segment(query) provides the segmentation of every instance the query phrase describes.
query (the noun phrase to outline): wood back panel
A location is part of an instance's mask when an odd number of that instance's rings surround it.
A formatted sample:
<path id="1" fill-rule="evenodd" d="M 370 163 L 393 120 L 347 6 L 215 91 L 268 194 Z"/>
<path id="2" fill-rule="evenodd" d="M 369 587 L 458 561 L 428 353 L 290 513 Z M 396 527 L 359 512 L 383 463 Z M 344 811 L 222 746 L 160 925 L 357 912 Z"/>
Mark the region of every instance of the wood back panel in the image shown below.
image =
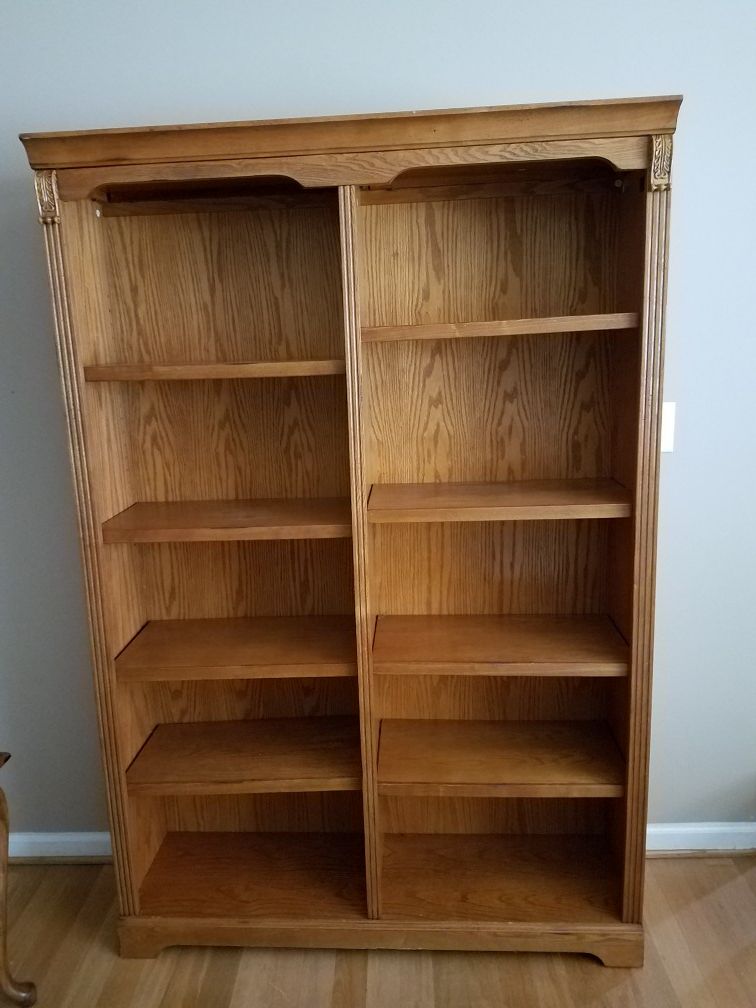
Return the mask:
<path id="1" fill-rule="evenodd" d="M 614 694 L 619 687 L 613 682 L 588 678 L 584 679 L 517 677 L 498 677 L 381 675 L 375 677 L 374 692 L 376 716 L 384 718 L 476 719 L 487 720 L 600 720 L 607 717 Z"/>
<path id="2" fill-rule="evenodd" d="M 623 310 L 616 304 L 617 200 L 613 191 L 549 195 L 515 195 L 510 198 L 467 199 L 366 205 L 361 208 L 362 238 L 361 254 L 362 326 L 382 326 L 582 314 Z"/>
<path id="3" fill-rule="evenodd" d="M 519 834 L 605 834 L 614 799 L 573 799 L 551 798 L 547 799 L 442 797 L 410 797 L 381 796 L 380 801 L 381 824 L 386 833 Z"/>
<path id="4" fill-rule="evenodd" d="M 80 227 L 98 232 L 99 276 L 103 297 L 111 308 L 108 327 L 83 335 L 82 358 L 84 364 L 269 360 L 329 358 L 343 356 L 337 207 L 334 192 L 331 208 L 306 207 L 242 212 L 137 216 L 97 218 L 92 204 L 80 204 Z"/>
<path id="5" fill-rule="evenodd" d="M 603 477 L 610 476 L 612 410 L 609 389 L 610 363 L 614 333 L 564 333 L 551 335 L 395 342 L 368 344 L 363 351 L 368 438 L 367 447 L 368 479 L 377 483 L 495 481 Z"/>
<path id="6" fill-rule="evenodd" d="M 406 524 L 372 526 L 372 569 L 375 612 L 385 614 L 472 614 L 501 613 L 588 614 L 606 611 L 606 574 L 605 565 L 608 521 L 598 520 L 560 521 Z"/>
<path id="7" fill-rule="evenodd" d="M 344 377 L 326 375 L 280 379 L 99 383 L 86 387 L 92 437 L 109 449 L 109 474 L 120 480 L 134 501 L 210 500 L 288 497 L 335 497 L 348 495 L 349 470 Z"/>

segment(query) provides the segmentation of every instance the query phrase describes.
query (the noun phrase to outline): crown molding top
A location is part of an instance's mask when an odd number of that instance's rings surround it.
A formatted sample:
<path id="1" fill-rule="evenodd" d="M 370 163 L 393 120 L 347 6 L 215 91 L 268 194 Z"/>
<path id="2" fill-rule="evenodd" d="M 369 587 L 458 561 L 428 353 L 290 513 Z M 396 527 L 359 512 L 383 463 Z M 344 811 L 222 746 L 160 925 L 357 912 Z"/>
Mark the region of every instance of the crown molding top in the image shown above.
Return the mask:
<path id="1" fill-rule="evenodd" d="M 20 134 L 30 165 L 36 170 L 172 162 L 394 150 L 431 147 L 670 134 L 675 130 L 681 95 L 627 99 L 291 119 Z"/>

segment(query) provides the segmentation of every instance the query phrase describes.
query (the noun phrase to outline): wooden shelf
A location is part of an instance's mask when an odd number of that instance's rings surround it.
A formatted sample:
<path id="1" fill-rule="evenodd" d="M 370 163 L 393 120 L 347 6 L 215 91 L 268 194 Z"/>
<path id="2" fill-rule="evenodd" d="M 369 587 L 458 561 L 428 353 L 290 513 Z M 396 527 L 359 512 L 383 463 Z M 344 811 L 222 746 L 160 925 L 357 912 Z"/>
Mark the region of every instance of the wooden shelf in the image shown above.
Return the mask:
<path id="1" fill-rule="evenodd" d="M 638 328 L 639 315 L 632 312 L 502 320 L 372 327 L 362 327 L 361 332 L 362 342 L 373 342 L 526 335 L 533 334 L 551 334 L 569 332 L 602 331 Z"/>
<path id="2" fill-rule="evenodd" d="M 385 615 L 378 617 L 372 652 L 372 670 L 377 675 L 451 675 L 484 676 L 510 675 L 525 676 L 625 676 L 629 666 L 629 648 L 608 616 L 494 615 Z"/>
<path id="3" fill-rule="evenodd" d="M 525 835 L 423 834 L 419 835 L 385 835 L 383 843 L 382 918 L 411 920 L 604 923 L 617 923 L 619 885 L 612 868 L 611 856 L 604 838 L 572 835 Z"/>
<path id="4" fill-rule="evenodd" d="M 630 516 L 632 510 L 630 491 L 612 479 L 586 479 L 582 480 L 556 480 L 503 483 L 455 483 L 373 484 L 368 503 L 368 520 L 374 523 L 540 520 L 545 519 L 614 518 Z"/>
<path id="5" fill-rule="evenodd" d="M 623 793 L 624 768 L 621 754 L 608 727 L 601 723 L 582 721 L 475 721 L 398 719 L 383 721 L 381 725 L 378 775 L 379 794 L 407 796 L 540 797 L 620 797 Z"/>
<path id="6" fill-rule="evenodd" d="M 142 884 L 140 898 L 140 913 L 157 917 L 181 917 L 298 919 L 357 919 L 365 916 L 364 841 L 361 835 L 329 833 L 274 833 L 176 832 L 167 834 Z"/>
<path id="7" fill-rule="evenodd" d="M 301 677 L 340 677 L 356 675 L 356 643 L 354 618 L 350 616 L 309 616 L 305 617 L 271 617 L 150 621 L 143 628 L 117 657 L 115 663 L 118 680 L 127 682 L 146 681 L 241 679 Z"/>
<path id="8" fill-rule="evenodd" d="M 84 366 L 84 377 L 87 382 L 155 381 L 268 378 L 345 374 L 345 361 L 341 359 L 320 360 L 310 360 L 197 363 L 120 363 Z"/>
<path id="9" fill-rule="evenodd" d="M 166 502 L 138 502 L 105 522 L 102 527 L 104 543 L 127 543 L 337 538 L 351 537 L 351 516 L 349 499 L 343 498 L 312 498 L 308 499 L 286 499 Z"/>
<path id="10" fill-rule="evenodd" d="M 311 717 L 171 724 L 158 724 L 128 769 L 125 777 L 131 794 L 250 794 L 254 793 L 361 790 L 361 772 L 358 720 L 353 717 Z"/>

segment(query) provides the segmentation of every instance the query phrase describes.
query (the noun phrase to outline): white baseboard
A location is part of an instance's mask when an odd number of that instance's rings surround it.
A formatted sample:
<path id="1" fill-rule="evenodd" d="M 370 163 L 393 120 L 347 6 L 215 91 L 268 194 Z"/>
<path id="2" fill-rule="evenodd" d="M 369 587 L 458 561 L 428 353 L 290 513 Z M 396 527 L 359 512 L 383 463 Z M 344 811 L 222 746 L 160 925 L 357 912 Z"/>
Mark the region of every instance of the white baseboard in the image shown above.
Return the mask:
<path id="1" fill-rule="evenodd" d="M 749 850 L 756 849 L 756 822 L 698 822 L 696 823 L 650 823 L 647 828 L 647 850 L 652 851 L 706 851 Z"/>
<path id="2" fill-rule="evenodd" d="M 650 823 L 647 830 L 647 847 L 649 851 L 706 851 L 749 850 L 756 849 L 756 822 L 701 822 L 697 823 Z M 10 834 L 9 853 L 12 858 L 101 858 L 111 855 L 110 835 L 106 832 L 77 832 L 57 833 L 47 832 L 25 833 L 16 832 Z"/>
<path id="3" fill-rule="evenodd" d="M 109 832 L 11 832 L 9 839 L 9 857 L 16 858 L 99 858 L 111 856 L 111 841 Z"/>

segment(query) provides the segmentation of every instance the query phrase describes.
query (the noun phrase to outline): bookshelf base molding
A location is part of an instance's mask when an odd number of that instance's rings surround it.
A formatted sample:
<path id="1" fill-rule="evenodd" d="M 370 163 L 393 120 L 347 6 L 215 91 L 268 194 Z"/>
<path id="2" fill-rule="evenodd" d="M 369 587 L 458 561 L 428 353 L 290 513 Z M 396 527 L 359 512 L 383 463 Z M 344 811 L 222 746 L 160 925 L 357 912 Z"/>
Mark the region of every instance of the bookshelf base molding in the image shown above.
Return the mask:
<path id="1" fill-rule="evenodd" d="M 132 917 L 121 919 L 119 926 L 120 954 L 127 958 L 153 958 L 169 946 L 223 946 L 261 948 L 359 949 L 458 951 L 581 953 L 594 956 L 608 967 L 641 967 L 644 955 L 644 937 L 641 925 L 623 924 L 596 926 L 542 923 L 513 924 L 509 923 L 476 925 L 468 923 L 442 922 L 425 923 L 372 920 L 317 922 L 302 920 L 275 921 Z"/>

